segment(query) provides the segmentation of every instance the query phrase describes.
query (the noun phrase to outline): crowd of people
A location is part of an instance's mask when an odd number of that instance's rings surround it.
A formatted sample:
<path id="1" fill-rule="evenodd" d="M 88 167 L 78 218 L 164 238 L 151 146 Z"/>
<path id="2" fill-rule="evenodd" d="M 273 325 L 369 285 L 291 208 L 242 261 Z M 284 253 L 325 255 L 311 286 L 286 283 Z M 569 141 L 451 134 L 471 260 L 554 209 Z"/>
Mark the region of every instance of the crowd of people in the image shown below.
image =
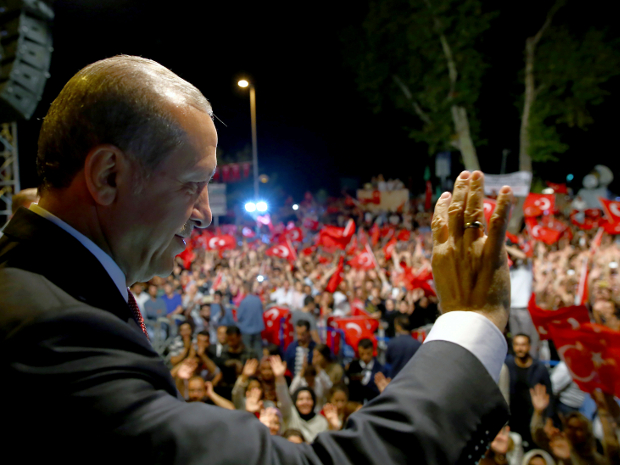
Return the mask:
<path id="1" fill-rule="evenodd" d="M 297 211 L 286 212 L 255 229 L 251 222 L 215 227 L 194 237 L 191 253 L 179 258 L 171 277 L 133 286 L 133 290 L 145 316 L 149 333 L 168 361 L 180 392 L 190 401 L 213 403 L 224 408 L 250 411 L 274 433 L 295 442 L 311 442 L 320 431 L 341 429 L 350 415 L 381 392 L 415 352 L 429 327 L 440 314 L 429 274 L 432 245 L 430 233 L 431 213 L 412 209 L 404 213 L 367 214 L 361 205 L 344 198 L 324 210 L 308 196 Z M 596 231 L 584 232 L 571 225 L 571 232 L 552 245 L 531 241 L 526 230 L 508 240 L 511 261 L 512 313 L 506 336 L 511 344 L 499 384 L 512 410 L 511 420 L 493 442 L 483 463 L 538 464 L 620 464 L 619 434 L 620 408 L 615 397 L 598 392 L 591 395 L 579 390 L 550 340 L 540 341 L 527 309 L 533 291 L 539 307 L 551 310 L 574 304 L 578 298 L 583 259 L 592 256 L 588 270 L 589 305 L 591 320 L 618 331 L 620 246 L 613 236 L 605 235 L 596 251 L 590 246 Z M 379 321 L 375 333 L 356 340 L 350 351 L 338 350 L 330 342 L 330 320 L 354 315 Z M 292 342 L 264 340 L 265 314 L 270 308 L 288 309 L 293 334 Z M 321 244 L 321 224 L 344 228 L 353 219 L 356 231 L 343 250 Z M 298 254 L 293 260 L 266 253 L 293 227 L 302 233 L 293 246 Z M 216 236 L 224 231 L 235 238 L 235 245 L 223 250 L 202 247 L 201 238 Z M 357 254 L 372 250 L 373 266 L 348 266 Z M 328 287 L 335 273 L 342 273 L 336 288 Z"/>

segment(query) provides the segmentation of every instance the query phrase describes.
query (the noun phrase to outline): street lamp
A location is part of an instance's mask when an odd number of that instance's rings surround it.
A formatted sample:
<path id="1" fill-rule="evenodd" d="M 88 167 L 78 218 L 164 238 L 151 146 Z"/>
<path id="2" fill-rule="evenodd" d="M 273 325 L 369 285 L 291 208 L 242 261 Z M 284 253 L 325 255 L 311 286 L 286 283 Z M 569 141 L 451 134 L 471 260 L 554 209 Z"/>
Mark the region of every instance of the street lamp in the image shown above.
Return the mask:
<path id="1" fill-rule="evenodd" d="M 253 173 L 254 183 L 254 200 L 257 201 L 259 196 L 258 187 L 259 186 L 258 179 L 258 169 L 257 146 L 256 121 L 256 113 L 255 90 L 254 85 L 247 80 L 243 79 L 238 81 L 238 86 L 244 88 L 249 87 L 250 96 L 251 122 L 252 144 Z"/>

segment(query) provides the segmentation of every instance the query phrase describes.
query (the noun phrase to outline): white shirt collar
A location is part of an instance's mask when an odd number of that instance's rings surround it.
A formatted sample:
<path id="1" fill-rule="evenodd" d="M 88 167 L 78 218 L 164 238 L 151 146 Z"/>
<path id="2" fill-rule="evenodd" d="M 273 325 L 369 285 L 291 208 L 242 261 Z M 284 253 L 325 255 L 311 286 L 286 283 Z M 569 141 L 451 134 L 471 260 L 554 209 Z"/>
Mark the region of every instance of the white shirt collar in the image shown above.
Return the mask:
<path id="1" fill-rule="evenodd" d="M 100 248 L 91 240 L 59 218 L 49 212 L 36 204 L 34 203 L 28 208 L 33 212 L 45 218 L 61 228 L 75 238 L 98 259 L 117 287 L 126 302 L 128 301 L 128 290 L 126 284 L 126 277 L 120 268 L 111 257 Z"/>

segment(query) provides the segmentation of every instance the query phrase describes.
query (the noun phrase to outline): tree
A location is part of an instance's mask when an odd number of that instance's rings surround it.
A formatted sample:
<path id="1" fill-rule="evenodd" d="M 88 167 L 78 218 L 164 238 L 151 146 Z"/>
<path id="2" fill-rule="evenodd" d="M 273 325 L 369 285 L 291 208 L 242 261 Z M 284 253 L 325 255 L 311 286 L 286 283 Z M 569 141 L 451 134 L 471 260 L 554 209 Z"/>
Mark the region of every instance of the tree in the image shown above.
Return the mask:
<path id="1" fill-rule="evenodd" d="M 557 161 L 557 155 L 565 152 L 569 147 L 561 138 L 557 130 L 557 126 L 585 129 L 594 122 L 590 114 L 590 108 L 603 102 L 605 96 L 609 94 L 603 85 L 611 78 L 620 74 L 620 63 L 619 40 L 609 40 L 606 31 L 590 28 L 580 33 L 572 32 L 568 24 L 554 24 L 565 5 L 566 0 L 556 0 L 550 8 L 542 26 L 535 35 L 526 39 L 523 108 L 521 121 L 519 161 L 521 170 L 532 171 L 532 162 Z"/>
<path id="2" fill-rule="evenodd" d="M 388 107 L 404 110 L 410 117 L 403 118 L 403 125 L 413 139 L 427 144 L 429 153 L 434 154 L 438 151 L 453 148 L 460 150 L 466 169 L 480 169 L 474 141 L 479 131 L 474 104 L 478 99 L 481 78 L 486 66 L 476 46 L 482 34 L 489 26 L 493 14 L 483 12 L 480 0 L 381 0 L 371 2 L 361 30 L 349 29 L 345 36 L 346 56 L 356 74 L 359 89 L 368 99 L 376 113 Z"/>

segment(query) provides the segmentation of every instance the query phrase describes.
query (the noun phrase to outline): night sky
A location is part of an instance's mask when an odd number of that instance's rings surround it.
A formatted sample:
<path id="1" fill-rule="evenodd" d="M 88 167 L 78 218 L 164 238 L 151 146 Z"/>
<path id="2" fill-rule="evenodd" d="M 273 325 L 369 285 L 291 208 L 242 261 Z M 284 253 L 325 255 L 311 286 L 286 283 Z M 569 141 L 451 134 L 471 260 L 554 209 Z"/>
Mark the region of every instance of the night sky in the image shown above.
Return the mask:
<path id="1" fill-rule="evenodd" d="M 306 190 L 325 188 L 335 195 L 340 191 L 340 178 L 357 178 L 361 184 L 382 171 L 387 177 L 396 176 L 421 193 L 424 167 L 434 165 L 425 146 L 408 139 L 398 112 L 373 113 L 357 89 L 353 73 L 345 66 L 341 38 L 344 27 L 360 24 L 366 13 L 366 1 L 312 2 L 155 2 L 123 0 L 60 0 L 55 2 L 54 47 L 49 79 L 42 99 L 31 121 L 19 123 L 20 158 L 22 189 L 36 184 L 34 160 L 41 119 L 64 84 L 80 68 L 99 59 L 123 53 L 155 59 L 198 87 L 213 104 L 214 112 L 228 127 L 216 123 L 223 153 L 235 153 L 250 143 L 250 117 L 248 93 L 236 87 L 238 78 L 248 76 L 256 85 L 259 166 L 261 173 L 277 174 L 277 182 L 298 201 Z M 484 52 L 492 59 L 492 66 L 485 76 L 479 108 L 483 136 L 489 143 L 477 149 L 484 172 L 499 173 L 502 149 L 511 149 L 507 172 L 517 170 L 519 111 L 514 102 L 522 89 L 518 79 L 525 38 L 542 24 L 545 10 L 534 8 L 543 2 L 506 2 L 483 43 Z M 602 162 L 620 174 L 620 160 L 616 153 L 618 78 L 608 84 L 612 94 L 604 104 L 592 111 L 596 123 L 586 132 L 572 131 L 566 140 L 572 148 L 562 156 L 562 162 L 534 166 L 542 177 L 560 183 L 570 171 L 576 175 L 575 185 L 596 164 Z M 578 11 L 568 8 L 562 20 L 613 28 L 612 2 L 594 1 Z M 620 179 L 611 188 L 620 193 Z M 458 161 L 452 165 L 455 177 L 459 168 Z M 497 2 L 486 2 L 493 9 Z"/>

